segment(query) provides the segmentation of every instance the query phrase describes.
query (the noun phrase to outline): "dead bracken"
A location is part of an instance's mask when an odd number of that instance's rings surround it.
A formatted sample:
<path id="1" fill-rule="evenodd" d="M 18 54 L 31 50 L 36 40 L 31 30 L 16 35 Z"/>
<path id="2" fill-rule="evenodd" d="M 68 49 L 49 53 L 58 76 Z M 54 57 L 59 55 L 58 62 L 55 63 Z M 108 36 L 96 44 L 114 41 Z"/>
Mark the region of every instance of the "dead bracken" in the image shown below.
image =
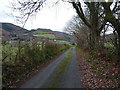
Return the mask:
<path id="1" fill-rule="evenodd" d="M 83 84 L 85 88 L 89 88 L 93 89 L 98 88 L 119 88 L 120 86 L 119 87 L 120 83 L 119 72 L 118 73 L 119 69 L 120 68 L 116 67 L 110 63 L 108 62 L 103 61 L 99 61 L 99 62 L 100 63 L 96 64 L 96 68 L 92 68 L 91 64 L 87 62 L 85 56 L 84 58 L 85 54 L 85 51 L 83 56 L 83 52 L 82 54 L 83 51 L 79 50 L 81 51 L 77 51 L 78 61 L 79 70 L 81 75 L 81 81 Z M 103 66 L 106 64 L 108 64 L 107 66 Z M 91 61 L 94 62 L 96 61 Z"/>

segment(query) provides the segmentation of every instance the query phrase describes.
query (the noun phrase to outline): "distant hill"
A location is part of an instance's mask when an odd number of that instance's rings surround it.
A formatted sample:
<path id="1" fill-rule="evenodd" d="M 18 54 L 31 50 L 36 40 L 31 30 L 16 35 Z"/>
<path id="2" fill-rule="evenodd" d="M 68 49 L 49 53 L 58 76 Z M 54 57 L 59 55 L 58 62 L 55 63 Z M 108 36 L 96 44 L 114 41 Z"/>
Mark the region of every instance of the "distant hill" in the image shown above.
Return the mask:
<path id="1" fill-rule="evenodd" d="M 47 33 L 51 32 L 49 33 L 54 32 L 50 29 L 47 29 L 40 28 L 36 29 L 44 32 L 49 32 Z"/>
<path id="2" fill-rule="evenodd" d="M 67 34 L 62 32 L 56 31 L 54 31 L 54 34 L 57 40 L 63 40 L 70 41 L 74 41 L 72 35 Z"/>
<path id="3" fill-rule="evenodd" d="M 2 28 L 4 31 L 5 29 L 7 33 L 8 32 L 12 34 L 24 33 L 28 31 L 28 30 L 25 29 L 20 27 L 21 26 L 17 26 L 15 25 L 10 23 L 0 23 L 1 24 L 2 24 Z"/>
<path id="4" fill-rule="evenodd" d="M 0 29 L 2 32 L 2 39 L 7 41 L 8 40 L 19 40 L 17 39 L 21 40 L 25 40 L 36 39 L 40 40 L 44 39 L 48 38 L 46 39 L 57 40 L 61 40 L 70 41 L 74 41 L 72 36 L 68 34 L 62 32 L 54 31 L 50 30 L 52 29 L 46 29 L 40 28 L 36 29 L 28 30 L 16 25 L 10 23 L 0 23 L 1 24 L 2 24 L 2 28 L 1 26 Z"/>

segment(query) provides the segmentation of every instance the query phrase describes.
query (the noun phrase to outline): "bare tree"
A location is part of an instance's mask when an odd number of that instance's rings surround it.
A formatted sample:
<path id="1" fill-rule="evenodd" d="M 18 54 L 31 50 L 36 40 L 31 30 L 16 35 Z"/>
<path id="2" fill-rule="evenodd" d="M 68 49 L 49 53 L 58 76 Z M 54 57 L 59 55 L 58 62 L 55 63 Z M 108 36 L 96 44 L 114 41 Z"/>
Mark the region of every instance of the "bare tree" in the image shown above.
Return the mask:
<path id="1" fill-rule="evenodd" d="M 65 28 L 65 30 L 63 30 L 73 35 L 75 38 L 77 42 L 78 46 L 85 48 L 90 48 L 90 30 L 89 29 L 82 21 L 78 16 L 74 16 L 73 19 L 70 20 L 70 21 Z"/>
<path id="2" fill-rule="evenodd" d="M 103 2 L 101 3 L 104 8 L 105 14 L 105 20 L 110 23 L 111 23 L 118 35 L 118 40 L 117 45 L 116 49 L 117 47 L 118 59 L 119 60 L 120 60 L 120 22 L 118 17 L 120 16 L 118 16 L 120 12 L 120 0 L 119 2 L 115 2 L 114 8 L 111 10 L 111 8 L 110 8 L 113 3 L 114 2 Z M 118 61 L 118 62 L 119 62 L 120 61 Z"/>
<path id="3" fill-rule="evenodd" d="M 39 10 L 40 12 L 40 10 L 45 4 L 47 0 L 17 0 L 16 2 L 12 2 L 11 6 L 12 4 L 12 7 L 11 7 L 13 11 L 19 12 L 19 15 L 14 16 L 16 15 L 13 16 L 17 19 L 16 20 L 22 23 L 24 23 L 23 28 L 30 16 L 35 15 Z"/>
<path id="4" fill-rule="evenodd" d="M 79 30 L 79 27 L 80 29 L 83 25 L 83 23 L 79 17 L 80 16 L 74 16 L 69 22 L 69 24 L 68 22 L 64 30 L 64 31 L 70 33 L 70 34 L 74 34 L 75 32 Z"/>
<path id="5" fill-rule="evenodd" d="M 88 17 L 86 17 L 84 7 L 83 9 L 80 2 L 75 2 L 77 3 L 73 2 L 72 3 L 72 4 L 76 11 L 79 16 L 85 24 L 90 29 L 91 33 L 90 32 L 91 36 L 91 48 L 95 49 L 93 48 L 98 48 L 98 46 L 101 46 L 100 43 L 99 44 L 101 37 L 100 39 L 100 34 L 106 23 L 106 20 L 102 18 L 104 17 L 104 12 L 100 3 L 101 2 L 84 2 L 85 6 L 86 4 L 87 11 L 85 11 L 90 13 L 86 16 Z"/>
<path id="6" fill-rule="evenodd" d="M 107 22 L 111 23 L 115 29 L 116 33 L 117 31 L 118 37 L 118 41 L 117 45 L 118 44 L 116 48 L 117 48 L 118 56 L 120 56 L 120 20 L 118 20 L 118 15 L 120 11 L 120 2 L 108 2 L 110 1 L 106 2 L 105 1 L 103 2 L 83 2 L 85 7 L 84 9 L 81 4 L 82 4 L 79 0 L 75 2 L 72 2 L 68 0 L 67 2 L 68 2 L 72 5 L 79 17 L 89 29 L 90 31 L 90 43 L 91 49 L 97 49 L 101 47 L 101 38 L 100 34 L 103 29 L 105 26 Z M 25 22 L 26 22 L 30 15 L 31 15 L 37 12 L 42 8 L 40 7 L 43 7 L 48 0 L 22 0 L 24 1 L 18 0 L 18 4 L 12 9 L 17 10 L 18 10 L 22 12 L 21 16 L 26 17 Z M 57 0 L 54 2 L 56 3 L 59 1 Z M 113 7 L 111 10 L 111 5 L 113 5 Z M 65 0 L 61 0 L 63 1 Z M 87 0 L 83 0 L 85 1 Z"/>

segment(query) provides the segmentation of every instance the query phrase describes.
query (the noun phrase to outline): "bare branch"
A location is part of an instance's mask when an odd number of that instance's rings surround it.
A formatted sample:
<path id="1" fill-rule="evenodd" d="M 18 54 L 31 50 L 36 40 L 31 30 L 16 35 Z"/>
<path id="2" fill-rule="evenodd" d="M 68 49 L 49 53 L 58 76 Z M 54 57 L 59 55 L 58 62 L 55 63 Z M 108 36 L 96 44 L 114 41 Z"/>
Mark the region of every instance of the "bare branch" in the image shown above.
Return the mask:
<path id="1" fill-rule="evenodd" d="M 80 1 L 77 5 L 75 2 L 72 2 L 73 7 L 75 8 L 77 13 L 79 16 L 88 27 L 91 28 L 91 26 L 88 21 L 87 21 L 85 17 L 82 9 L 81 6 Z"/>

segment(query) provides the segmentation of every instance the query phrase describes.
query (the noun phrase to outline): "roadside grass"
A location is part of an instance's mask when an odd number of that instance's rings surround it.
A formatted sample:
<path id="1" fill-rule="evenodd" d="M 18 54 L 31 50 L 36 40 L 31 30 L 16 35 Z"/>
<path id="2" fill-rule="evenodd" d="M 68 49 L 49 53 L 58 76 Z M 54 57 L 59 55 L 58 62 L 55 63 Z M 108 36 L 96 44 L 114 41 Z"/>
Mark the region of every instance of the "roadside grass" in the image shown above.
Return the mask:
<path id="1" fill-rule="evenodd" d="M 71 56 L 72 52 L 72 50 L 70 50 L 68 54 L 66 55 L 68 56 L 65 56 L 64 60 L 60 63 L 58 67 L 56 68 L 55 73 L 53 77 L 53 79 L 47 87 L 48 88 L 58 88 L 60 80 L 60 79 L 62 75 L 65 71 L 70 61 Z"/>

